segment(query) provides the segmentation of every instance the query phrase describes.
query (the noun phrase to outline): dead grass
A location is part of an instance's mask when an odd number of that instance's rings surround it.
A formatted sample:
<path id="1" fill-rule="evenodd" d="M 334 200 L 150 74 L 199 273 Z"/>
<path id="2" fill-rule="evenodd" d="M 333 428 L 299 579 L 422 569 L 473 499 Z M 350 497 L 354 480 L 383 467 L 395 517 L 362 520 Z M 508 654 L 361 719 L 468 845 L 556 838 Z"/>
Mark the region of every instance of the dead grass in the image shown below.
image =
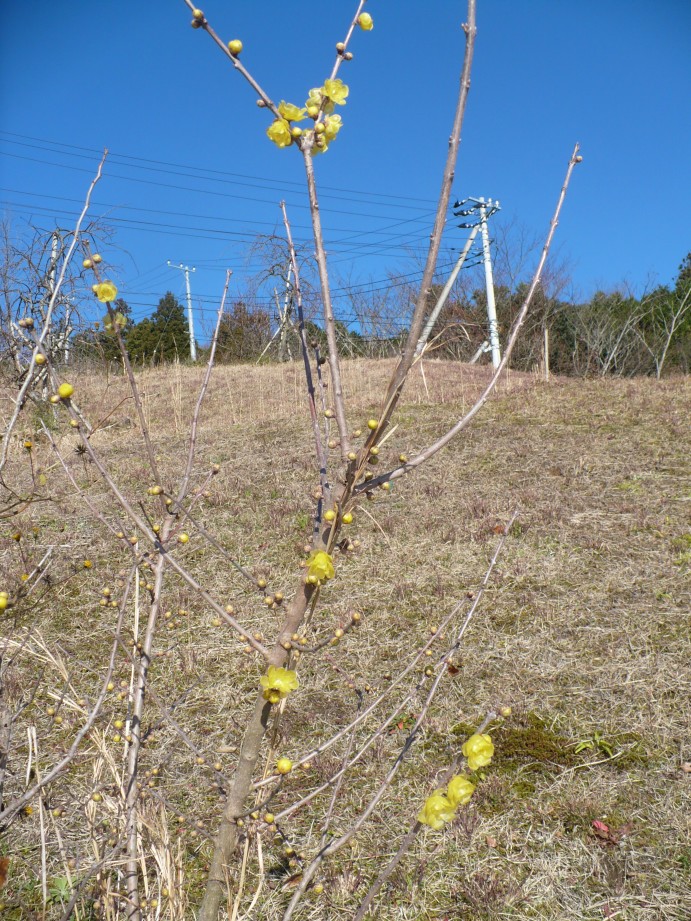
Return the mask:
<path id="1" fill-rule="evenodd" d="M 464 438 L 392 491 L 364 504 L 350 530 L 363 546 L 337 560 L 338 579 L 323 593 L 311 635 L 317 638 L 343 622 L 352 608 L 363 611 L 364 625 L 325 657 L 304 657 L 299 664 L 301 688 L 289 701 L 273 751 L 295 757 L 348 722 L 359 705 L 349 679 L 368 700 L 385 686 L 460 596 L 478 587 L 502 525 L 517 506 L 521 513 L 481 608 L 411 757 L 363 835 L 323 869 L 324 895 L 308 897 L 300 918 L 329 919 L 352 911 L 472 726 L 495 704 L 511 705 L 514 717 L 493 732 L 498 754 L 467 813 L 447 832 L 422 834 L 379 902 L 381 919 L 511 919 L 683 921 L 691 915 L 690 775 L 681 768 L 690 759 L 689 504 L 689 381 L 555 381 L 548 386 L 527 375 L 513 375 Z M 165 917 L 185 918 L 197 901 L 222 794 L 257 682 L 260 666 L 183 585 L 171 580 L 152 675 L 147 747 L 146 880 Z M 44 771 L 80 724 L 78 697 L 94 698 L 111 634 L 114 613 L 99 603 L 104 585 L 117 597 L 128 558 L 71 494 L 37 426 L 38 412 L 28 413 L 13 452 L 11 481 L 23 495 L 34 481 L 39 500 L 3 525 L 0 570 L 9 589 L 52 546 L 51 586 L 3 618 L 4 633 L 18 642 L 38 629 L 52 648 L 61 650 L 73 688 L 40 655 L 33 638 L 7 675 L 6 694 L 15 702 L 37 683 L 37 700 L 24 711 L 15 733 L 5 797 L 24 787 L 27 760 L 26 728 L 35 725 Z M 212 461 L 224 465 L 198 515 L 230 554 L 288 594 L 309 528 L 315 477 L 299 367 L 220 367 L 214 377 L 200 437 L 200 480 Z M 124 753 L 111 725 L 127 705 L 116 696 L 131 667 L 122 655 L 111 703 L 81 758 L 48 792 L 45 836 L 49 901 L 44 917 L 60 918 L 59 880 L 69 869 L 76 877 L 108 840 L 116 840 L 121 819 L 117 779 Z M 424 445 L 467 408 L 487 380 L 487 370 L 430 361 L 414 376 L 381 464 Z M 99 425 L 94 441 L 129 494 L 147 502 L 144 464 L 123 379 L 75 375 L 77 394 Z M 166 476 L 173 484 L 184 455 L 184 432 L 202 372 L 180 367 L 141 374 L 145 403 Z M 9 829 L 4 852 L 12 856 L 8 885 L 0 894 L 8 920 L 42 917 L 39 804 Z M 183 553 L 190 567 L 219 600 L 233 603 L 247 628 L 270 637 L 278 621 L 218 554 L 195 535 Z M 265 834 L 261 877 L 252 845 L 240 918 L 262 882 L 252 919 L 280 919 L 300 860 Z M 333 832 L 344 831 L 402 745 L 419 697 L 356 766 L 335 812 Z M 390 362 L 346 362 L 344 385 L 353 398 L 352 428 L 365 423 Z M 320 845 L 319 820 L 329 799 L 326 793 L 279 826 L 288 843 L 309 859 Z M 270 807 L 275 812 L 307 792 L 337 769 L 345 746 L 336 746 L 306 770 L 290 776 Z M 41 409 L 92 501 L 108 512 L 110 505 L 96 474 L 76 451 L 75 433 Z M 86 884 L 84 906 L 100 895 L 105 917 L 122 917 L 117 860 L 100 879 Z M 191 752 L 163 716 L 159 704 L 170 710 L 195 747 Z M 610 844 L 594 835 L 594 820 L 626 833 Z M 31 469 L 23 438 L 34 440 Z M 103 794 L 100 805 L 90 801 L 95 783 Z M 57 704 L 61 725 L 46 711 Z"/>

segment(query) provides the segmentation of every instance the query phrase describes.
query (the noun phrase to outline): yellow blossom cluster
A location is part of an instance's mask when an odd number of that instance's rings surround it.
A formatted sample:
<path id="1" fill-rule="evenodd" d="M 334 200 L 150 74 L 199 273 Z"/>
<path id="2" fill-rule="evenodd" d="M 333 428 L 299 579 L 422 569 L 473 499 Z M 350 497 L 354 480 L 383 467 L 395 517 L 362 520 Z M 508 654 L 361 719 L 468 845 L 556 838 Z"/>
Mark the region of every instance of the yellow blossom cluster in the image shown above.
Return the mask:
<path id="1" fill-rule="evenodd" d="M 335 105 L 344 105 L 350 89 L 339 78 L 326 80 L 323 86 L 310 89 L 304 108 L 282 100 L 278 107 L 279 117 L 274 120 L 267 130 L 268 138 L 280 148 L 288 147 L 304 133 L 297 123 L 308 117 L 315 121 L 314 131 L 310 133 L 313 138 L 312 152 L 324 152 L 336 137 L 342 126 L 341 116 L 333 115 Z"/>
<path id="2" fill-rule="evenodd" d="M 450 781 L 446 790 L 440 789 L 427 798 L 424 805 L 416 818 L 420 823 L 425 824 L 436 830 L 440 830 L 445 824 L 453 819 L 459 806 L 464 805 L 468 803 L 475 789 L 475 785 L 464 775 L 456 775 Z"/>
<path id="3" fill-rule="evenodd" d="M 449 782 L 446 789 L 438 789 L 427 799 L 417 818 L 418 822 L 429 826 L 435 830 L 440 830 L 445 824 L 453 819 L 459 806 L 468 803 L 475 789 L 475 785 L 466 775 L 456 775 Z M 467 760 L 470 770 L 475 771 L 489 764 L 494 754 L 494 747 L 489 734 L 473 733 L 462 746 L 462 753 Z"/>
<path id="4" fill-rule="evenodd" d="M 275 704 L 286 697 L 292 691 L 298 688 L 299 682 L 295 671 L 275 666 L 270 666 L 267 673 L 260 678 L 260 684 L 263 689 L 263 697 L 272 704 Z"/>

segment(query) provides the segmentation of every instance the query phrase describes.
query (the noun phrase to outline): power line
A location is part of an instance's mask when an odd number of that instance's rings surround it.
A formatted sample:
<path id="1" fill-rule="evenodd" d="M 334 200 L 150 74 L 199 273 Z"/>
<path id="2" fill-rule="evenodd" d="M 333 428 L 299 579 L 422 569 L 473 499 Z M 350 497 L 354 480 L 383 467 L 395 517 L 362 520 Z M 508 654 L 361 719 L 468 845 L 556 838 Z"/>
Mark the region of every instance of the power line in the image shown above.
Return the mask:
<path id="1" fill-rule="evenodd" d="M 131 160 L 137 163 L 149 163 L 184 170 L 186 175 L 195 170 L 238 179 L 250 179 L 260 183 L 263 188 L 268 183 L 278 183 L 279 181 L 268 178 L 217 170 L 196 165 L 174 163 L 119 153 L 111 151 L 108 157 Z M 320 185 L 320 191 L 362 195 L 368 200 L 375 198 L 388 199 L 394 201 L 419 202 L 428 206 L 435 206 L 435 200 L 397 195 L 366 190 L 356 190 L 325 185 Z M 93 148 L 89 148 L 48 139 L 31 136 L 0 130 L 1 135 L 35 141 L 53 146 L 58 146 L 86 152 L 98 160 L 102 155 L 102 150 Z M 279 183 L 281 189 L 287 186 L 294 186 L 301 191 L 305 188 L 301 182 L 286 180 Z"/>

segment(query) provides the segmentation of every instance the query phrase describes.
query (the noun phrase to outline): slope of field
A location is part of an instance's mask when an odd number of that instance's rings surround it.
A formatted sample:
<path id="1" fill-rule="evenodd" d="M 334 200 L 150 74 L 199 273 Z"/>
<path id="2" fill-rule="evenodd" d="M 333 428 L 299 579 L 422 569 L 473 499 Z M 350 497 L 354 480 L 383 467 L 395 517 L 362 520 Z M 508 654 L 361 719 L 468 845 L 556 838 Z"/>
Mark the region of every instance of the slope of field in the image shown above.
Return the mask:
<path id="1" fill-rule="evenodd" d="M 424 828 L 377 902 L 381 919 L 599 921 L 684 921 L 691 916 L 691 726 L 691 602 L 690 381 L 540 380 L 511 374 L 466 434 L 422 469 L 359 507 L 347 534 L 357 546 L 336 556 L 336 577 L 324 590 L 307 634 L 311 643 L 349 621 L 349 611 L 361 611 L 363 624 L 334 647 L 299 659 L 300 689 L 290 697 L 266 753 L 269 774 L 278 754 L 296 758 L 343 727 L 386 687 L 433 634 L 439 638 L 428 657 L 371 721 L 287 778 L 269 806 L 275 814 L 329 778 L 418 681 L 421 688 L 346 777 L 332 811 L 329 790 L 279 823 L 279 837 L 263 832 L 260 867 L 252 822 L 238 917 L 278 921 L 291 897 L 291 877 L 320 849 L 322 820 L 330 812 L 330 835 L 347 830 L 400 752 L 429 685 L 423 670 L 449 648 L 468 604 L 443 636 L 435 628 L 459 601 L 478 590 L 504 525 L 519 512 L 484 597 L 401 770 L 362 833 L 319 872 L 323 894 L 310 893 L 296 918 L 328 919 L 351 914 L 465 739 L 492 708 L 511 707 L 511 716 L 492 725 L 496 753 L 468 806 L 444 832 Z M 93 700 L 106 665 L 117 611 L 100 602 L 121 596 L 130 561 L 127 550 L 72 490 L 40 424 L 43 420 L 85 496 L 117 529 L 114 503 L 60 410 L 28 409 L 15 439 L 7 481 L 19 498 L 0 535 L 0 576 L 12 594 L 51 547 L 50 578 L 3 616 L 5 701 L 28 704 L 15 723 L 4 800 L 24 790 L 28 772 L 46 772 L 84 721 L 79 699 Z M 198 902 L 219 809 L 262 669 L 259 661 L 182 581 L 172 578 L 165 587 L 165 616 L 158 634 L 146 723 L 143 871 L 150 889 L 146 918 L 190 918 Z M 196 482 L 206 491 L 193 513 L 226 553 L 289 598 L 309 536 L 317 477 L 300 365 L 281 367 L 223 367 L 215 371 L 198 437 Z M 67 900 L 64 880 L 78 879 L 122 833 L 121 783 L 124 747 L 113 721 L 126 717 L 132 635 L 146 617 L 144 574 L 137 605 L 131 602 L 109 702 L 69 770 L 7 830 L 0 852 L 10 857 L 8 881 L 0 896 L 7 919 L 60 918 Z M 487 370 L 430 361 L 414 374 L 380 457 L 381 470 L 425 446 L 467 410 L 488 379 Z M 133 406 L 122 376 L 76 375 L 76 397 L 97 429 L 91 439 L 122 490 L 156 516 Z M 202 371 L 175 367 L 138 376 L 166 488 L 172 487 L 184 464 L 187 425 Z M 176 551 L 202 585 L 223 604 L 232 603 L 245 629 L 270 639 L 281 619 L 188 521 L 190 542 Z M 120 855 L 84 883 L 80 918 L 126 918 Z M 364 428 L 391 362 L 346 362 L 344 378 L 352 428 Z M 33 726 L 37 743 L 30 757 L 27 738 Z M 205 482 L 212 462 L 222 471 Z"/>

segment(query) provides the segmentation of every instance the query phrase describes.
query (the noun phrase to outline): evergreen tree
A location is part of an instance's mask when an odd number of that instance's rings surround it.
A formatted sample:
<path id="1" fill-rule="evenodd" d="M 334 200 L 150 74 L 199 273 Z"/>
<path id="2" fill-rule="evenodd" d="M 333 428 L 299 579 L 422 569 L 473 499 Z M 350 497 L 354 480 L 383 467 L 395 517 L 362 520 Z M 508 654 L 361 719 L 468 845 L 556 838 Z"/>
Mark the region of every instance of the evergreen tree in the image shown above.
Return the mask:
<path id="1" fill-rule="evenodd" d="M 162 363 L 178 360 L 183 361 L 189 357 L 190 348 L 189 339 L 189 330 L 184 308 L 170 291 L 160 301 L 152 317 L 143 320 L 129 331 L 126 338 L 127 347 L 132 361 Z"/>

